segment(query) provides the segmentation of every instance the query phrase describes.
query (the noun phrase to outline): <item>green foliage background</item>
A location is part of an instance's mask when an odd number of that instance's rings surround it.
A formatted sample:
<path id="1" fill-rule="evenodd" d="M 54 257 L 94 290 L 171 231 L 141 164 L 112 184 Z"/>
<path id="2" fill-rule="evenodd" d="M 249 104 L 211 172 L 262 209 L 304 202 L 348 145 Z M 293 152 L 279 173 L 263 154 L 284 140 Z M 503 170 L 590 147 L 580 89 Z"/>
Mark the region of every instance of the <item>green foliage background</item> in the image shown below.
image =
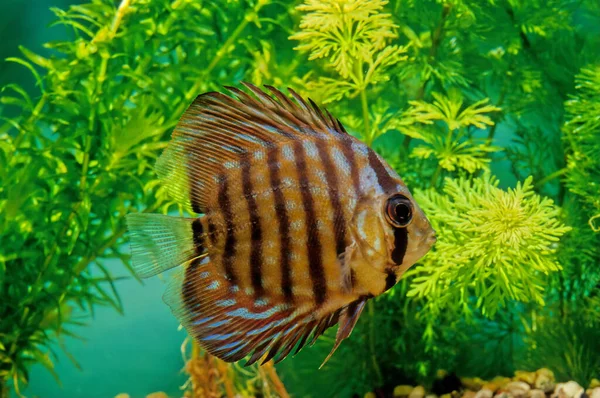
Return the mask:
<path id="1" fill-rule="evenodd" d="M 57 24 L 65 27 L 70 39 L 46 44 L 51 55 L 43 57 L 23 47 L 21 58 L 8 59 L 30 71 L 37 88 L 32 94 L 15 84 L 5 85 L 0 96 L 0 375 L 3 391 L 27 383 L 30 364 L 41 363 L 53 372 L 52 340 L 60 342 L 80 320 L 72 316 L 72 307 L 91 313 L 97 304 L 123 309 L 113 277 L 102 261 L 115 256 L 128 268 L 124 215 L 132 211 L 180 211 L 161 188 L 152 168 L 180 115 L 196 94 L 245 81 L 293 88 L 327 106 L 353 134 L 374 147 L 398 170 L 439 232 L 437 247 L 392 291 L 371 304 L 354 332 L 322 371 L 315 370 L 330 347 L 332 334 L 279 367 L 292 394 L 322 396 L 335 391 L 342 395 L 396 385 L 404 381 L 430 383 L 439 369 L 483 377 L 511 373 L 517 368 L 551 367 L 560 378 L 572 378 L 584 384 L 600 373 L 600 293 L 600 27 L 600 6 L 597 1 L 341 0 L 313 0 L 292 3 L 264 0 L 219 2 L 183 0 L 94 0 L 65 10 L 55 9 Z"/>

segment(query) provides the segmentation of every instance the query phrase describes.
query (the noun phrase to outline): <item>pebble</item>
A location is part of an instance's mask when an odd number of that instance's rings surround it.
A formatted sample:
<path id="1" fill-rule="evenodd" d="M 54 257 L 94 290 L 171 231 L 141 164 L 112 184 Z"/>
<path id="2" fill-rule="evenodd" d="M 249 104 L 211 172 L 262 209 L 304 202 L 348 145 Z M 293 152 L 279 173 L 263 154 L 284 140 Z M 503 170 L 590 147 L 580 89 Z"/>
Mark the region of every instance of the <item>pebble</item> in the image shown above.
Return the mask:
<path id="1" fill-rule="evenodd" d="M 534 372 L 516 371 L 513 379 L 499 376 L 489 381 L 485 381 L 478 377 L 455 379 L 461 386 L 458 390 L 440 395 L 440 398 L 600 398 L 600 380 L 593 378 L 587 391 L 575 381 L 556 384 L 554 373 L 545 367 Z M 439 398 L 435 393 L 427 393 L 424 386 L 397 385 L 394 390 L 394 398 Z M 169 398 L 163 393 L 154 393 L 145 398 Z M 365 398 L 378 398 L 374 392 L 366 393 Z M 119 394 L 114 398 L 130 398 L 128 394 Z M 446 374 L 439 371 L 438 376 Z"/>
<path id="2" fill-rule="evenodd" d="M 482 387 L 483 389 L 487 389 L 492 391 L 495 392 L 502 388 L 506 385 L 511 382 L 511 379 L 506 377 L 496 377 L 489 382 L 485 383 Z"/>
<path id="3" fill-rule="evenodd" d="M 463 386 L 470 390 L 476 391 L 480 390 L 485 383 L 485 381 L 478 377 L 473 377 L 475 378 L 461 378 L 461 383 L 462 381 Z"/>
<path id="4" fill-rule="evenodd" d="M 488 382 L 484 384 L 483 383 L 482 389 L 492 391 L 492 393 L 496 392 L 500 387 L 497 383 L 494 383 Z"/>
<path id="5" fill-rule="evenodd" d="M 530 390 L 530 385 L 525 382 L 521 381 L 513 381 L 504 386 L 504 389 L 514 397 L 517 398 L 526 398 Z"/>
<path id="6" fill-rule="evenodd" d="M 555 389 L 555 380 L 554 373 L 550 370 L 546 368 L 540 368 L 536 373 L 536 378 L 533 386 L 537 389 L 543 390 L 546 393 L 552 393 Z"/>
<path id="7" fill-rule="evenodd" d="M 422 386 L 417 386 L 412 390 L 408 396 L 410 398 L 424 398 L 426 393 L 425 388 Z"/>
<path id="8" fill-rule="evenodd" d="M 591 388 L 589 392 L 588 391 L 589 398 L 600 398 L 600 385 L 599 387 Z"/>
<path id="9" fill-rule="evenodd" d="M 479 390 L 476 395 L 475 398 L 492 398 L 494 394 L 494 391 L 491 390 L 486 388 L 482 388 L 484 389 Z"/>
<path id="10" fill-rule="evenodd" d="M 462 398 L 475 398 L 477 396 L 477 392 L 472 390 L 467 390 L 462 394 Z"/>
<path id="11" fill-rule="evenodd" d="M 528 383 L 530 385 L 534 385 L 537 377 L 537 372 L 516 371 L 515 374 L 515 379 Z"/>
<path id="12" fill-rule="evenodd" d="M 539 389 L 531 389 L 529 392 L 528 397 L 531 398 L 546 398 L 546 394 L 543 390 Z"/>
<path id="13" fill-rule="evenodd" d="M 411 392 L 413 391 L 414 387 L 409 385 L 399 385 L 394 388 L 393 394 L 395 398 L 403 397 L 408 397 Z"/>
<path id="14" fill-rule="evenodd" d="M 156 392 L 146 395 L 146 397 L 144 398 L 169 398 L 168 396 L 165 392 L 159 391 L 161 392 Z"/>
<path id="15" fill-rule="evenodd" d="M 584 389 L 579 384 L 574 381 L 570 381 L 566 383 L 561 383 L 557 384 L 554 392 L 551 396 L 551 398 L 581 398 L 585 393 Z"/>
<path id="16" fill-rule="evenodd" d="M 492 379 L 492 383 L 496 383 L 500 385 L 500 387 L 504 387 L 504 386 L 512 381 L 512 379 L 508 377 L 496 376 L 498 377 L 496 377 Z"/>

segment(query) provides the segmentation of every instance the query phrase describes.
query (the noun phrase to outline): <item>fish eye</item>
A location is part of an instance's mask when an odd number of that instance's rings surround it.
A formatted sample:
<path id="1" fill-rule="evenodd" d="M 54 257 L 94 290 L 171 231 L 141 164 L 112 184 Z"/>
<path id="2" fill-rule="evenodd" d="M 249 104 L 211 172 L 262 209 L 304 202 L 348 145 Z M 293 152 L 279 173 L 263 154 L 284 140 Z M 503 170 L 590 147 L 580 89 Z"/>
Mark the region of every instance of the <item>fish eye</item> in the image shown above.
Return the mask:
<path id="1" fill-rule="evenodd" d="M 399 228 L 403 228 L 408 226 L 412 220 L 412 204 L 410 200 L 405 196 L 401 194 L 395 194 L 388 199 L 386 209 L 386 213 L 388 221 L 394 226 Z"/>

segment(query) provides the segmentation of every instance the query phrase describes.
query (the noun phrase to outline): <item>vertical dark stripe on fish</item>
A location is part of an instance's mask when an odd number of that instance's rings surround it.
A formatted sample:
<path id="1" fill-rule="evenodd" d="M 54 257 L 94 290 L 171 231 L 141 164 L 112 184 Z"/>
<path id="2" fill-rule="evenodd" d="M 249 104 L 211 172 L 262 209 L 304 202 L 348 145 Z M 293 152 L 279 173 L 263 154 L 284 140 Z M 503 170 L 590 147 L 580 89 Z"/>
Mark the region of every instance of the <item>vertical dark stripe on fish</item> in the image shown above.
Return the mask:
<path id="1" fill-rule="evenodd" d="M 344 217 L 343 208 L 338 194 L 339 184 L 337 168 L 331 158 L 329 151 L 326 146 L 327 142 L 323 140 L 319 140 L 315 142 L 317 151 L 322 163 L 328 187 L 328 192 L 334 216 L 333 218 L 336 247 L 336 253 L 338 256 L 346 251 L 346 221 Z"/>
<path id="2" fill-rule="evenodd" d="M 395 264 L 401 265 L 403 261 L 407 247 L 408 236 L 408 232 L 406 228 L 394 228 L 394 248 L 392 251 L 391 257 Z"/>
<path id="3" fill-rule="evenodd" d="M 339 146 L 341 150 L 347 164 L 348 164 L 350 177 L 352 182 L 352 186 L 354 190 L 354 194 L 358 197 L 362 196 L 362 191 L 360 183 L 360 173 L 354 151 L 351 147 L 352 143 L 351 139 L 339 140 Z M 350 269 L 350 289 L 354 288 L 356 281 L 356 276 L 354 270 Z M 337 122 L 341 127 L 341 123 Z"/>
<path id="4" fill-rule="evenodd" d="M 231 209 L 231 202 L 228 193 L 228 182 L 227 178 L 224 174 L 220 179 L 218 195 L 218 202 L 225 221 L 225 233 L 226 233 L 224 250 L 222 258 L 225 275 L 226 278 L 232 285 L 237 283 L 237 279 L 233 271 L 233 261 L 235 257 L 236 245 L 236 238 L 234 232 L 233 215 Z"/>
<path id="5" fill-rule="evenodd" d="M 350 175 L 355 193 L 357 196 L 361 196 L 360 174 L 352 146 L 352 142 L 349 138 L 345 140 L 340 140 L 339 143 L 342 152 L 350 168 Z"/>
<path id="6" fill-rule="evenodd" d="M 192 223 L 192 236 L 195 248 L 198 255 L 202 254 L 204 250 L 204 233 L 202 224 L 200 218 L 196 218 Z"/>
<path id="7" fill-rule="evenodd" d="M 216 228 L 213 222 L 212 216 L 207 216 L 208 232 L 207 234 L 209 238 L 210 242 L 210 243 L 213 247 L 216 243 L 217 237 L 217 233 Z"/>
<path id="8" fill-rule="evenodd" d="M 279 223 L 279 233 L 281 242 L 280 247 L 281 284 L 285 300 L 289 303 L 293 301 L 293 284 L 291 275 L 290 256 L 291 243 L 289 230 L 290 222 L 286 207 L 285 200 L 281 185 L 281 180 L 279 166 L 279 148 L 273 148 L 267 152 L 267 163 L 270 174 L 270 182 L 274 198 L 275 211 L 276 217 Z"/>
<path id="9" fill-rule="evenodd" d="M 326 283 L 322 260 L 322 248 L 317 227 L 317 221 L 314 206 L 314 199 L 310 190 L 310 186 L 305 151 L 301 141 L 294 141 L 293 146 L 294 156 L 300 184 L 300 189 L 305 216 L 306 226 L 306 241 L 309 264 L 309 271 L 313 285 L 313 292 L 316 304 L 319 306 L 326 300 Z"/>
<path id="10" fill-rule="evenodd" d="M 182 293 L 182 299 L 183 303 L 188 311 L 193 315 L 198 312 L 195 303 L 199 302 L 198 301 L 198 296 L 195 288 L 193 284 L 195 279 L 197 282 L 198 268 L 200 267 L 202 260 L 201 258 L 196 258 L 191 261 L 189 265 L 185 271 L 185 275 L 181 293 Z"/>
<path id="11" fill-rule="evenodd" d="M 368 151 L 368 158 L 369 166 L 374 170 L 379 184 L 382 188 L 384 192 L 389 193 L 395 193 L 397 189 L 397 183 L 394 178 L 390 176 L 384 165 L 373 150 L 369 148 Z"/>
<path id="12" fill-rule="evenodd" d="M 384 292 L 390 289 L 396 284 L 397 280 L 396 274 L 393 270 L 389 270 L 387 271 L 386 282 L 385 280 L 386 284 L 384 290 Z"/>
<path id="13" fill-rule="evenodd" d="M 262 283 L 262 253 L 262 232 L 258 207 L 254 195 L 250 171 L 250 163 L 248 159 L 244 159 L 241 163 L 241 173 L 243 194 L 246 200 L 248 207 L 251 235 L 251 249 L 249 261 L 250 265 L 251 281 L 256 297 L 264 296 L 264 291 Z"/>

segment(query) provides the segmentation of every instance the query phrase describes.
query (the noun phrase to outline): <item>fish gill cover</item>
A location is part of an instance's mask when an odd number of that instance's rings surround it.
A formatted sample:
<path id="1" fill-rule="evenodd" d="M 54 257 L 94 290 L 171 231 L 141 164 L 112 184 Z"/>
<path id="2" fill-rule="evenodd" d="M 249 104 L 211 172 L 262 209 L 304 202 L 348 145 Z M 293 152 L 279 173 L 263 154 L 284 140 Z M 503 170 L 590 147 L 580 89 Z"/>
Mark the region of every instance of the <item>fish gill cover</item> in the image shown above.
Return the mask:
<path id="1" fill-rule="evenodd" d="M 321 371 L 314 370 L 333 344 L 330 332 L 310 350 L 277 366 L 287 389 L 297 395 L 350 395 L 411 381 L 431 383 L 440 369 L 485 377 L 543 366 L 586 385 L 600 368 L 600 269 L 600 187 L 600 92 L 600 5 L 596 1 L 537 0 L 517 1 L 310 0 L 305 2 L 245 1 L 212 2 L 177 0 L 95 0 L 63 10 L 53 9 L 59 26 L 65 27 L 71 39 L 47 44 L 43 55 L 21 47 L 22 57 L 8 59 L 30 70 L 37 88 L 30 93 L 13 83 L 2 88 L 0 103 L 0 391 L 21 393 L 32 364 L 40 363 L 53 373 L 55 354 L 51 348 L 77 333 L 98 304 L 123 311 L 115 281 L 122 277 L 107 270 L 103 260 L 116 256 L 130 270 L 124 215 L 131 212 L 186 212 L 169 197 L 152 169 L 182 113 L 197 94 L 246 81 L 293 89 L 325 106 L 340 119 L 349 132 L 379 152 L 413 189 L 439 234 L 437 247 L 395 288 L 369 305 L 352 335 Z M 234 381 L 209 387 L 228 394 L 232 388 L 251 396 L 273 386 L 279 395 L 286 394 L 272 368 L 245 373 L 236 367 Z M 199 395 L 201 370 L 211 362 L 196 350 L 188 369 L 194 379 L 188 386 Z"/>

